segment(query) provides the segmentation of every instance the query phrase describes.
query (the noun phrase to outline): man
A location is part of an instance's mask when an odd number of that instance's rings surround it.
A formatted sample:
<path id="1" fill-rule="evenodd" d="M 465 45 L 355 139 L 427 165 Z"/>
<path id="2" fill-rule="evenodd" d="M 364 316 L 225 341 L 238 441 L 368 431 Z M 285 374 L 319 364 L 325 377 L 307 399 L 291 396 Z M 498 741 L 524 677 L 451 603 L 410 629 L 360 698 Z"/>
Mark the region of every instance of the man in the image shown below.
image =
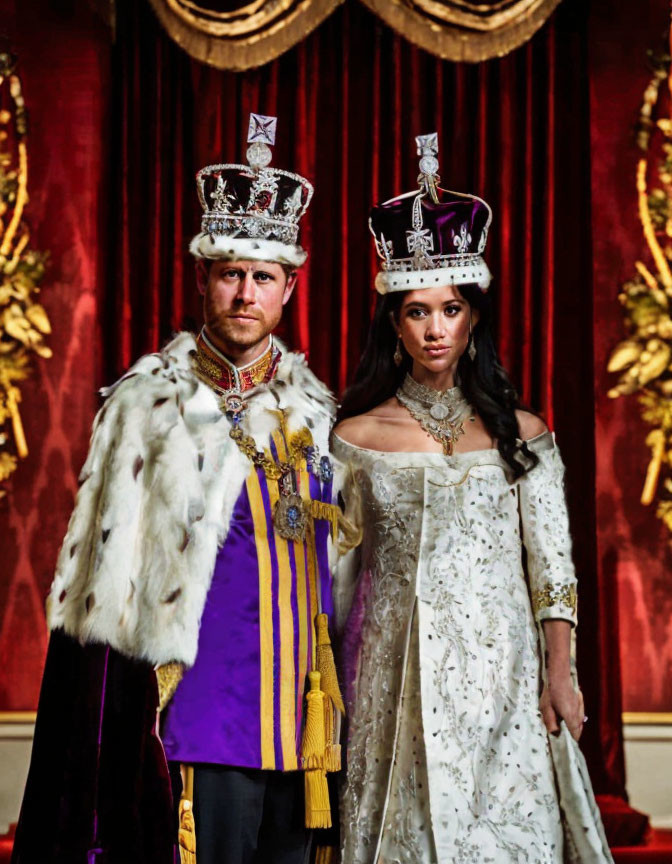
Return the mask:
<path id="1" fill-rule="evenodd" d="M 190 863 L 195 842 L 198 864 L 301 864 L 307 857 L 311 828 L 331 825 L 325 772 L 341 767 L 337 740 L 341 703 L 326 626 L 332 607 L 327 543 L 345 523 L 333 500 L 333 472 L 327 451 L 334 406 L 332 397 L 308 369 L 302 356 L 291 353 L 272 335 L 307 254 L 297 245 L 298 223 L 310 202 L 312 187 L 303 177 L 269 167 L 276 119 L 251 115 L 247 165 L 210 165 L 196 175 L 204 222 L 189 248 L 197 260 L 197 281 L 204 298 L 204 329 L 197 338 L 182 332 L 159 354 L 145 356 L 104 395 L 107 399 L 97 418 L 77 500 L 60 556 L 49 600 L 50 648 L 40 702 L 33 758 L 14 850 L 14 864 L 172 862 L 176 837 L 166 759 L 187 785 L 180 808 L 180 855 Z M 156 732 L 156 708 L 165 706 L 161 743 Z"/>

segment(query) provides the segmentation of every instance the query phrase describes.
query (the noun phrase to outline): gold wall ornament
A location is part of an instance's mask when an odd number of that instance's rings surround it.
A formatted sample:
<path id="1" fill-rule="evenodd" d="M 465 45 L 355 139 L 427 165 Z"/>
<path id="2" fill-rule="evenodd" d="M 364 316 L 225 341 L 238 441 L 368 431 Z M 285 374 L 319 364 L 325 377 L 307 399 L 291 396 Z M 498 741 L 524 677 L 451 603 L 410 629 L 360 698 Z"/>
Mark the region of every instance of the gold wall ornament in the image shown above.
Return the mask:
<path id="1" fill-rule="evenodd" d="M 612 350 L 607 367 L 609 372 L 619 374 L 619 382 L 607 392 L 611 398 L 637 394 L 643 420 L 652 428 L 644 442 L 652 452 L 641 494 L 641 503 L 648 506 L 657 501 L 656 514 L 672 534 L 672 218 L 672 120 L 667 116 L 654 121 L 661 94 L 661 87 L 667 80 L 672 110 L 672 82 L 669 52 L 653 58 L 653 75 L 644 92 L 639 117 L 637 143 L 643 154 L 638 162 L 635 177 L 638 213 L 651 264 L 635 261 L 635 275 L 622 286 L 619 298 L 624 310 L 626 338 Z M 648 176 L 654 165 L 657 176 L 654 188 L 649 188 Z"/>
<path id="2" fill-rule="evenodd" d="M 17 460 L 29 454 L 20 413 L 21 392 L 18 383 L 29 376 L 31 355 L 35 353 L 44 358 L 52 357 L 52 351 L 44 342 L 44 336 L 51 332 L 48 316 L 36 299 L 48 255 L 31 249 L 29 229 L 23 218 L 28 196 L 27 118 L 20 78 L 16 71 L 16 58 L 3 52 L 0 56 L 0 498 L 6 493 L 1 486 L 17 467 Z"/>
<path id="3" fill-rule="evenodd" d="M 330 15 L 345 0 L 252 0 L 231 11 L 223 12 L 195 0 L 149 0 L 157 16 L 171 38 L 194 58 L 217 68 L 241 71 L 260 66 L 276 58 L 299 43 Z M 485 4 L 477 0 L 360 0 L 377 16 L 396 32 L 435 56 L 454 61 L 478 62 L 505 55 L 530 39 L 556 8 L 561 0 L 506 0 Z"/>

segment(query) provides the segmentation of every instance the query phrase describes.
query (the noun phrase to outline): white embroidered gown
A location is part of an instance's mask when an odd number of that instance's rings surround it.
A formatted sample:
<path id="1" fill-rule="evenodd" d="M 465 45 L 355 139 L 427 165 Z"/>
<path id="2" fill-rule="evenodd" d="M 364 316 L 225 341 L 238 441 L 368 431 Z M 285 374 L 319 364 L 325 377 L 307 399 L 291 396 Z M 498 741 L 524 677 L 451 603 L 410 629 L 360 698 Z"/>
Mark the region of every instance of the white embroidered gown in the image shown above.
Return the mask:
<path id="1" fill-rule="evenodd" d="M 345 564 L 337 572 L 336 593 L 337 614 L 353 606 L 345 630 L 349 732 L 341 808 L 342 864 L 558 864 L 563 861 L 563 833 L 548 739 L 539 709 L 540 677 L 539 641 L 535 619 L 558 618 L 575 622 L 576 592 L 563 483 L 564 466 L 551 433 L 546 433 L 529 442 L 540 463 L 513 486 L 507 478 L 507 467 L 496 449 L 446 456 L 428 453 L 382 453 L 356 447 L 335 436 L 332 451 L 339 461 L 350 465 L 363 502 L 364 539 L 354 571 Z M 529 588 L 522 565 L 522 544 L 527 552 Z M 593 805 L 587 818 L 600 820 Z"/>

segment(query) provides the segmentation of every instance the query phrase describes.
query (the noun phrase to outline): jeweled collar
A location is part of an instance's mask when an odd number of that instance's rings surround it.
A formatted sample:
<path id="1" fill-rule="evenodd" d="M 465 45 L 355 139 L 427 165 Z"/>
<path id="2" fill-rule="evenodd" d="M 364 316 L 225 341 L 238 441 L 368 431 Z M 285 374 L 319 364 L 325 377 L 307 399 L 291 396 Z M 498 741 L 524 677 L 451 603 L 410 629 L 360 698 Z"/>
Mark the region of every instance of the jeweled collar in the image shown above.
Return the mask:
<path id="1" fill-rule="evenodd" d="M 236 390 L 243 393 L 271 380 L 276 373 L 281 354 L 271 335 L 268 349 L 259 357 L 250 363 L 240 367 L 235 366 L 216 348 L 203 328 L 197 338 L 197 350 L 196 361 L 199 375 L 217 391 Z"/>
<path id="2" fill-rule="evenodd" d="M 268 349 L 261 356 L 245 366 L 238 367 L 231 363 L 213 344 L 203 329 L 197 338 L 197 349 L 195 361 L 197 375 L 220 396 L 219 403 L 220 408 L 235 426 L 239 425 L 246 406 L 246 392 L 271 381 L 275 375 L 282 355 L 271 335 Z"/>
<path id="3" fill-rule="evenodd" d="M 397 399 L 428 434 L 441 444 L 445 455 L 453 455 L 455 442 L 464 432 L 464 422 L 470 414 L 473 418 L 472 409 L 458 386 L 444 391 L 439 391 L 421 384 L 407 374 L 396 394 Z"/>

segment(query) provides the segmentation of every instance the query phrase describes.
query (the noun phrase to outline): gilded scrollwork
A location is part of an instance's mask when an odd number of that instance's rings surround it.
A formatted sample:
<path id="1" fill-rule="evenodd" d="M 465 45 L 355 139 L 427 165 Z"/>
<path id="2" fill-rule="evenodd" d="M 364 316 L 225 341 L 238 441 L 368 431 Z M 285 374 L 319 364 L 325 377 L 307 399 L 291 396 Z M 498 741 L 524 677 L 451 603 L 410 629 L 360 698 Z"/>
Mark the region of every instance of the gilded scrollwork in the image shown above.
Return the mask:
<path id="1" fill-rule="evenodd" d="M 644 441 L 652 452 L 641 495 L 641 503 L 648 506 L 657 501 L 657 515 L 672 533 L 672 162 L 672 119 L 663 116 L 656 119 L 666 83 L 670 87 L 670 54 L 666 53 L 653 59 L 653 75 L 644 93 L 640 110 L 637 141 L 642 154 L 637 164 L 636 183 L 639 217 L 650 261 L 635 261 L 636 274 L 623 285 L 619 298 L 624 310 L 626 338 L 614 347 L 608 362 L 608 372 L 620 374 L 618 382 L 607 394 L 612 398 L 637 394 L 643 419 L 652 428 Z M 655 185 L 650 186 L 647 177 L 654 167 L 657 175 Z"/>
<path id="2" fill-rule="evenodd" d="M 52 351 L 44 342 L 44 336 L 51 332 L 48 315 L 36 299 L 48 255 L 31 249 L 29 229 L 23 217 L 28 198 L 27 118 L 20 78 L 16 71 L 16 58 L 8 54 L 0 54 L 0 485 L 16 470 L 18 459 L 28 456 L 28 448 L 19 409 L 21 394 L 18 384 L 29 376 L 32 353 L 44 358 L 51 357 Z M 0 498 L 6 493 L 0 487 Z"/>

